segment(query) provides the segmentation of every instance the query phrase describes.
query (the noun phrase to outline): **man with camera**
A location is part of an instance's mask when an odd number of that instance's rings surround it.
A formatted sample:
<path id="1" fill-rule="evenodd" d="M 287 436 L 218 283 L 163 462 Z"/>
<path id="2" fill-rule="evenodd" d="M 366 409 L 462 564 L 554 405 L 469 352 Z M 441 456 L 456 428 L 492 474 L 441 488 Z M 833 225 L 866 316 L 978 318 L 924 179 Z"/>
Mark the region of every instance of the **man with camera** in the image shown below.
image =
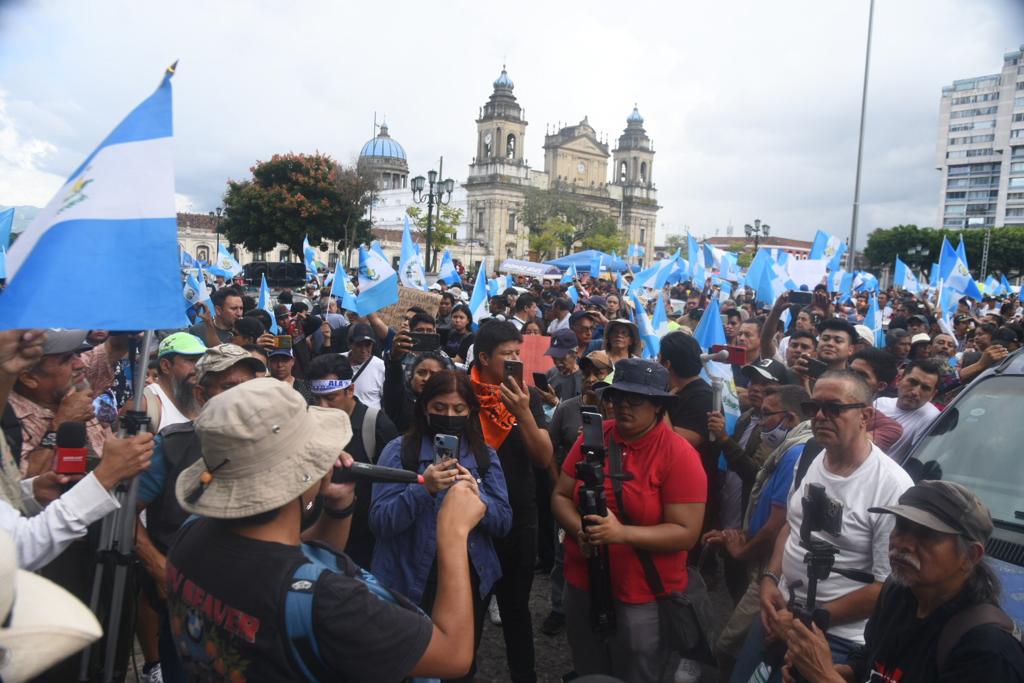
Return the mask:
<path id="1" fill-rule="evenodd" d="M 868 508 L 894 504 L 902 493 L 912 485 L 909 475 L 869 440 L 868 429 L 872 423 L 871 390 L 858 374 L 845 370 L 827 372 L 819 378 L 803 413 L 810 416 L 813 435 L 823 450 L 816 454 L 806 448 L 799 458 L 787 507 L 786 519 L 760 581 L 761 619 L 752 625 L 733 673 L 733 681 L 747 681 L 755 671 L 771 669 L 771 680 L 779 680 L 781 663 L 776 645 L 765 665 L 764 646 L 782 642 L 792 623 L 794 605 L 785 598 L 788 592 L 805 611 L 823 610 L 828 619 L 827 635 L 834 662 L 842 663 L 856 644 L 863 643 L 864 623 L 873 610 L 883 582 L 889 575 L 888 539 L 893 520 L 873 519 L 865 515 Z M 874 578 L 867 584 L 843 575 L 833 573 L 817 583 L 816 605 L 806 604 L 810 579 L 807 564 L 809 533 L 829 528 L 834 534 L 815 534 L 813 546 L 825 541 L 839 550 L 833 568 Z M 810 511 L 806 520 L 803 502 L 805 487 L 820 485 L 829 504 Z"/>
<path id="2" fill-rule="evenodd" d="M 895 516 L 895 525 L 888 540 L 892 574 L 886 583 L 865 630 L 865 645 L 852 653 L 846 665 L 833 665 L 826 639 L 819 628 L 794 621 L 786 637 L 789 650 L 784 678 L 791 682 L 794 668 L 806 679 L 822 683 L 868 681 L 887 683 L 915 683 L 919 681 L 984 681 L 995 683 L 1024 681 L 1024 649 L 1009 617 L 998 607 L 1000 590 L 997 577 L 984 559 L 986 542 L 994 529 L 990 513 L 978 497 L 962 485 L 944 481 L 925 481 L 907 490 L 895 505 L 868 509 L 870 513 Z"/>
<path id="3" fill-rule="evenodd" d="M 467 548 L 468 535 L 483 517 L 484 505 L 468 481 L 458 481 L 447 493 L 437 517 L 437 595 L 431 620 L 406 599 L 393 593 L 335 549 L 345 546 L 354 507 L 354 485 L 331 483 L 333 469 L 350 465 L 353 459 L 341 448 L 352 436 L 348 415 L 340 410 L 310 406 L 294 391 L 272 378 L 260 378 L 243 384 L 210 400 L 194 423 L 204 456 L 179 475 L 175 489 L 180 506 L 199 518 L 183 526 L 167 557 L 167 586 L 171 628 L 184 666 L 194 679 L 263 681 L 308 680 L 397 681 L 413 676 L 453 678 L 467 673 L 474 651 L 472 599 Z"/>

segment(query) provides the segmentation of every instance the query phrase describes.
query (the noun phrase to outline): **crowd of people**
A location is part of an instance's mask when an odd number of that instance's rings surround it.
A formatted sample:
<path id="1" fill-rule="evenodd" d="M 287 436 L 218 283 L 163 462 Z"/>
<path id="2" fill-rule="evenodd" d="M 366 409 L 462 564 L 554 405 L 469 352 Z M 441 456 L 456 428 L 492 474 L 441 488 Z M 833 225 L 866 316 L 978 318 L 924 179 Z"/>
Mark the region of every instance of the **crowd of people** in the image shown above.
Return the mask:
<path id="1" fill-rule="evenodd" d="M 976 494 L 956 483 L 919 480 L 909 455 L 956 393 L 1024 344 L 1021 303 L 962 299 L 948 325 L 925 297 L 892 290 L 877 293 L 884 334 L 866 328 L 868 294 L 843 301 L 820 285 L 802 305 L 787 291 L 768 309 L 742 288 L 732 296 L 685 282 L 647 293 L 643 312 L 609 279 L 548 283 L 518 275 L 513 286 L 488 300 L 488 317 L 473 320 L 466 289 L 436 283 L 437 308 L 410 307 L 394 328 L 379 314 L 343 310 L 326 289 L 279 293 L 271 317 L 242 282 L 218 284 L 191 328 L 162 331 L 150 357 L 142 404 L 153 433 L 116 437 L 118 417 L 129 407 L 138 334 L 95 330 L 0 330 L 0 403 L 3 407 L 0 527 L 12 536 L 21 568 L 37 570 L 88 603 L 92 586 L 96 523 L 119 506 L 110 491 L 120 481 L 138 477 L 136 636 L 145 659 L 141 681 L 473 680 L 484 621 L 501 627 L 509 681 L 537 681 L 536 638 L 564 638 L 576 677 L 609 676 L 628 682 L 691 681 L 712 674 L 725 681 L 1024 681 L 1024 650 L 998 608 L 1000 585 L 983 557 L 993 520 Z M 807 563 L 808 491 L 815 489 L 842 506 L 836 572 L 817 582 L 814 623 L 798 617 L 813 582 Z M 731 427 L 704 372 L 707 354 L 693 335 L 713 297 L 718 300 L 740 414 Z M 596 413 L 602 421 L 603 514 L 580 514 L 587 491 L 577 472 L 596 451 L 583 443 L 584 420 Z M 55 467 L 58 433 L 67 422 L 84 424 L 90 474 L 69 476 Z M 538 379 L 523 377 L 520 350 L 529 335 L 544 335 L 552 366 Z M 670 319 L 656 355 L 645 348 L 637 316 L 652 313 L 661 295 Z M 529 600 L 537 574 L 550 576 L 549 614 L 535 626 Z M 723 585 L 733 608 L 723 621 L 701 607 L 706 584 Z M 69 658 L 39 680 L 77 680 L 77 661 Z M 605 592 L 591 572 L 601 560 L 612 577 Z M 358 465 L 377 466 L 375 478 L 356 477 Z"/>

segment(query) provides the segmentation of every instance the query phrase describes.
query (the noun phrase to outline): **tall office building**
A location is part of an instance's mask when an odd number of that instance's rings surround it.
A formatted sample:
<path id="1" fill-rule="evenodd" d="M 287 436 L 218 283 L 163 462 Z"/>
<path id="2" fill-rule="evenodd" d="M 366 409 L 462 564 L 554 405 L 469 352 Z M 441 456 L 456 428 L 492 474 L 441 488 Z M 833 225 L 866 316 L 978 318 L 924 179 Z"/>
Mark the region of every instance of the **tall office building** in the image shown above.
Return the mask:
<path id="1" fill-rule="evenodd" d="M 937 167 L 942 173 L 941 192 L 937 227 L 954 228 L 1024 226 L 1024 44 L 1019 50 L 1005 54 L 1001 73 L 959 80 L 941 90 Z"/>

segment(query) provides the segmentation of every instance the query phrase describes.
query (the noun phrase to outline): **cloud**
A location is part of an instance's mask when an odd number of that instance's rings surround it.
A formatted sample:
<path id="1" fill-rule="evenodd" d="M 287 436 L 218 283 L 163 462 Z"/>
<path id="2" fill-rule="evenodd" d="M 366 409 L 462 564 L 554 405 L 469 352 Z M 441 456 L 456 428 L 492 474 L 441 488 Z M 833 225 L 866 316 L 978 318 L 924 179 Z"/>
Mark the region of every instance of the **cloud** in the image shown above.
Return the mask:
<path id="1" fill-rule="evenodd" d="M 56 146 L 45 140 L 24 135 L 17 127 L 8 112 L 7 102 L 9 94 L 0 89 L 0 179 L 0 204 L 7 205 L 20 204 L 42 206 L 46 204 L 63 184 L 65 178 L 41 169 L 42 163 L 56 152 Z"/>

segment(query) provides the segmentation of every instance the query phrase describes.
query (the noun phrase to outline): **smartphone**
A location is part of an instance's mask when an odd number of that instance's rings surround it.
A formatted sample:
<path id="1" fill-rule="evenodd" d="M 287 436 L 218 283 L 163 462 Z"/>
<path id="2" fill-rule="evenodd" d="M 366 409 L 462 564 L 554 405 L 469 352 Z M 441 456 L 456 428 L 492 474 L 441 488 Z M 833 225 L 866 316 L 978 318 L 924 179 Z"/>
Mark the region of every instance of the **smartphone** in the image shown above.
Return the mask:
<path id="1" fill-rule="evenodd" d="M 807 367 L 807 373 L 810 377 L 817 378 L 827 371 L 828 365 L 824 362 L 817 359 L 807 358 L 805 360 Z"/>
<path id="2" fill-rule="evenodd" d="M 510 376 L 515 378 L 520 388 L 524 388 L 524 367 L 521 361 L 506 360 L 504 363 L 504 377 L 507 384 L 507 380 Z"/>
<path id="3" fill-rule="evenodd" d="M 728 325 L 728 316 L 724 314 L 720 314 L 721 324 L 722 322 L 723 328 L 724 327 Z"/>
<path id="4" fill-rule="evenodd" d="M 603 426 L 603 418 L 600 413 L 589 410 L 583 410 L 581 415 L 583 434 L 583 447 L 591 449 L 604 449 Z"/>
<path id="5" fill-rule="evenodd" d="M 723 345 L 711 345 L 709 351 L 712 355 L 726 349 L 730 353 L 726 362 L 735 365 L 746 365 L 746 350 L 744 347 Z"/>
<path id="6" fill-rule="evenodd" d="M 439 464 L 445 460 L 458 459 L 459 447 L 459 437 L 454 435 L 440 434 L 436 434 L 433 441 L 434 451 L 434 463 Z"/>
<path id="7" fill-rule="evenodd" d="M 790 304 L 809 305 L 813 303 L 813 292 L 800 290 L 793 291 L 789 291 L 788 300 Z"/>
<path id="8" fill-rule="evenodd" d="M 292 349 L 292 339 L 290 335 L 276 335 L 274 339 L 274 348 L 279 349 Z"/>
<path id="9" fill-rule="evenodd" d="M 550 387 L 547 377 L 546 373 L 540 372 L 533 372 L 532 376 L 534 384 L 537 388 L 544 391 L 548 391 Z"/>
<path id="10" fill-rule="evenodd" d="M 414 341 L 411 352 L 426 352 L 439 350 L 440 345 L 440 336 L 436 333 L 425 333 L 409 332 L 408 335 Z"/>

